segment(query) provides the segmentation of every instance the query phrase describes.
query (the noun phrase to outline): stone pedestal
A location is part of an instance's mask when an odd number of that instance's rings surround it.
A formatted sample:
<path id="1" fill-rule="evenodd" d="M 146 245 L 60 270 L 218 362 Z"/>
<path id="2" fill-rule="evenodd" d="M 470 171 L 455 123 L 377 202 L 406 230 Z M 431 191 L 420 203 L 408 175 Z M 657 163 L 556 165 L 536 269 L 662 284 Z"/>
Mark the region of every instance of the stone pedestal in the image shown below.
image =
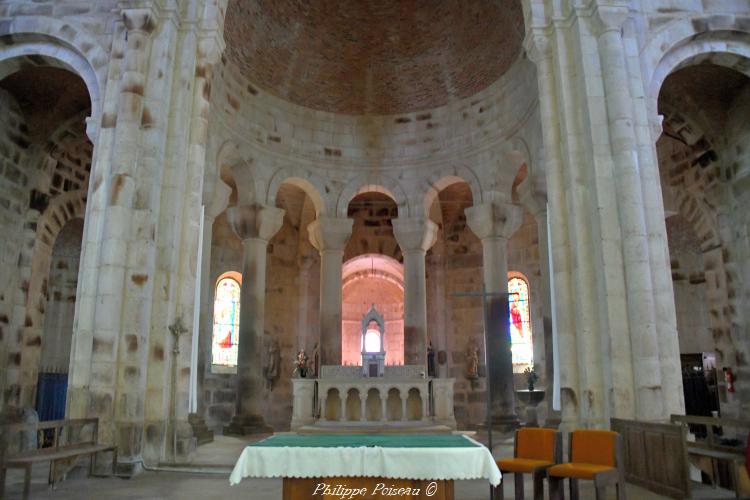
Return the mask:
<path id="1" fill-rule="evenodd" d="M 240 309 L 240 330 L 238 350 L 238 411 L 230 425 L 225 428 L 225 432 L 233 434 L 243 434 L 272 431 L 264 424 L 262 415 L 264 386 L 261 355 L 263 346 L 265 299 L 266 258 L 268 240 L 280 229 L 283 222 L 284 210 L 275 207 L 255 204 L 227 208 L 227 218 L 233 230 L 243 241 L 244 246 L 243 263 L 243 274 Z"/>
<path id="2" fill-rule="evenodd" d="M 314 403 L 315 379 L 300 378 L 298 379 L 292 379 L 293 389 L 293 411 L 291 423 L 291 429 L 294 430 L 302 426 L 311 424 L 315 421 L 314 408 Z"/>
<path id="3" fill-rule="evenodd" d="M 516 394 L 518 398 L 525 406 L 525 425 L 529 427 L 538 427 L 539 425 L 537 411 L 538 404 L 542 402 L 545 396 L 545 390 L 527 390 L 517 390 Z"/>
<path id="4" fill-rule="evenodd" d="M 467 223 L 472 231 L 481 239 L 483 250 L 483 272 L 485 292 L 497 294 L 486 299 L 488 307 L 486 327 L 488 331 L 486 348 L 487 358 L 487 370 L 492 398 L 491 417 L 492 425 L 503 430 L 510 430 L 518 426 L 518 419 L 515 408 L 515 397 L 513 383 L 513 371 L 508 319 L 507 280 L 507 248 L 508 240 L 519 227 L 522 221 L 523 212 L 521 207 L 513 204 L 487 203 L 466 209 Z"/>

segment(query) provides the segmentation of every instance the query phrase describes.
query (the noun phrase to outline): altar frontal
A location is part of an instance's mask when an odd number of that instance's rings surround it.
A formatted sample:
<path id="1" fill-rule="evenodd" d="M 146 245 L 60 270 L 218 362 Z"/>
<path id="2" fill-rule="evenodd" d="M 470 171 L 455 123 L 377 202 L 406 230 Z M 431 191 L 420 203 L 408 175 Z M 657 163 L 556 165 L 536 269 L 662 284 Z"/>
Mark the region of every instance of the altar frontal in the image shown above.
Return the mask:
<path id="1" fill-rule="evenodd" d="M 309 498 L 384 498 L 391 497 L 453 499 L 453 480 L 486 479 L 494 486 L 500 483 L 501 475 L 488 449 L 465 435 L 449 434 L 384 434 L 376 435 L 354 434 L 314 434 L 310 435 L 276 435 L 246 447 L 238 460 L 230 477 L 230 484 L 238 484 L 244 477 L 273 478 L 284 478 L 284 499 Z"/>

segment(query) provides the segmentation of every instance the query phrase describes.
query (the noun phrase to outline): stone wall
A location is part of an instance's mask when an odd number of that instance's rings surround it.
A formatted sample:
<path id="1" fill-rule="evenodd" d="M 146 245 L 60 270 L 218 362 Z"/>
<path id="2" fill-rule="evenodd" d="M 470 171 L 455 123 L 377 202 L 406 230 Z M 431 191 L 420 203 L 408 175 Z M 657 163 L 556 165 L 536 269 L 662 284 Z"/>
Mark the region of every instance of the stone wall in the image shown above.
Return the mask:
<path id="1" fill-rule="evenodd" d="M 0 212 L 0 226 L 4 235 L 0 244 L 0 273 L 3 277 L 0 287 L 0 377 L 4 393 L 0 399 L 0 409 L 9 400 L 14 400 L 19 390 L 18 386 L 7 387 L 5 383 L 9 371 L 16 373 L 20 366 L 20 351 L 17 345 L 18 327 L 13 325 L 23 324 L 24 309 L 23 295 L 20 291 L 19 261 L 25 237 L 24 217 L 28 204 L 28 175 L 24 167 L 28 162 L 27 149 L 29 145 L 25 122 L 15 99 L 0 88 L 0 116 L 4 116 L 0 123 Z"/>
<path id="2" fill-rule="evenodd" d="M 73 218 L 65 225 L 58 236 L 52 251 L 47 290 L 47 303 L 45 309 L 40 372 L 68 373 L 70 352 L 73 329 L 78 273 L 83 233 L 83 220 L 79 218 Z"/>
<path id="3" fill-rule="evenodd" d="M 667 226 L 677 318 L 677 322 L 681 353 L 713 352 L 715 347 L 711 332 L 708 314 L 706 282 L 702 255 L 696 234 L 688 222 L 678 214 L 667 219 Z"/>

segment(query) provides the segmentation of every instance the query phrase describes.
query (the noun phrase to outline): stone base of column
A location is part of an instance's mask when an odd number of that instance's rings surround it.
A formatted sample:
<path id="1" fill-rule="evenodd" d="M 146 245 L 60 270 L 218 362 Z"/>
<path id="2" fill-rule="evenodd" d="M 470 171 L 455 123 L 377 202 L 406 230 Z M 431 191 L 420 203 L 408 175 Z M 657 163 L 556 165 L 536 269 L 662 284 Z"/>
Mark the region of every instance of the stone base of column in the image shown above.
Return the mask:
<path id="1" fill-rule="evenodd" d="M 520 425 L 520 421 L 517 415 L 493 415 L 491 421 L 492 426 L 493 430 L 496 430 L 502 432 L 510 432 L 516 430 Z"/>
<path id="2" fill-rule="evenodd" d="M 226 435 L 240 435 L 238 436 L 257 434 L 270 434 L 274 432 L 273 428 L 267 425 L 264 421 L 263 417 L 259 415 L 235 415 L 229 425 L 224 427 L 223 434 Z"/>
<path id="3" fill-rule="evenodd" d="M 558 429 L 562 421 L 561 416 L 562 416 L 560 411 L 549 410 L 547 417 L 544 424 L 544 427 L 549 428 L 553 428 Z"/>

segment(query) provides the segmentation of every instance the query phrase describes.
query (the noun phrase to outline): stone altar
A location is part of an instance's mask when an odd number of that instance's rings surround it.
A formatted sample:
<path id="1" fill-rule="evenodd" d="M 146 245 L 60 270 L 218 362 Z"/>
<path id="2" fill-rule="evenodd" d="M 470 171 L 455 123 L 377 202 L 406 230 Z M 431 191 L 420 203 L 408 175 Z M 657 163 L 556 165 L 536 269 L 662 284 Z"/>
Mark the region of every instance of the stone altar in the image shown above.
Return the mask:
<path id="1" fill-rule="evenodd" d="M 292 430 L 298 430 L 303 427 L 324 429 L 341 428 L 366 428 L 370 430 L 384 429 L 413 431 L 417 428 L 434 428 L 438 426 L 451 430 L 457 428 L 453 410 L 453 392 L 454 378 L 430 378 L 425 376 L 425 367 L 421 365 L 402 365 L 398 366 L 385 366 L 383 377 L 364 377 L 362 366 L 322 366 L 319 379 L 293 379 L 293 413 L 291 425 Z"/>

